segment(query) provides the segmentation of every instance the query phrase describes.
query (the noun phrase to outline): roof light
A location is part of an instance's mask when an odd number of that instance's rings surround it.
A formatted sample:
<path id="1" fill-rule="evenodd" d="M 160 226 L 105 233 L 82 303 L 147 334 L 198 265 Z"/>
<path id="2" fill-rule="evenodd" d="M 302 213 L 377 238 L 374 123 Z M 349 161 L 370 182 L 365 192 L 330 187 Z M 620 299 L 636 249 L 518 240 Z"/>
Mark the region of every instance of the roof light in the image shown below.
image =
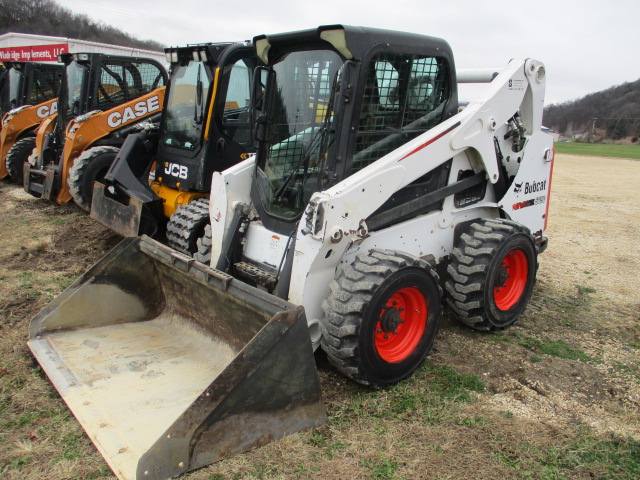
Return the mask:
<path id="1" fill-rule="evenodd" d="M 205 50 L 201 50 L 200 53 L 200 58 L 202 62 L 207 62 L 208 58 Z"/>
<path id="2" fill-rule="evenodd" d="M 265 64 L 269 64 L 268 53 L 271 45 L 266 37 L 256 39 L 255 44 L 256 53 L 260 60 Z"/>
<path id="3" fill-rule="evenodd" d="M 171 63 L 171 53 L 172 52 L 168 51 L 166 53 L 166 61 L 169 63 Z"/>
<path id="4" fill-rule="evenodd" d="M 177 51 L 173 51 L 172 53 L 171 51 L 171 63 L 177 63 L 178 61 L 178 53 Z"/>
<path id="5" fill-rule="evenodd" d="M 326 41 L 332 45 L 335 49 L 347 59 L 353 59 L 353 55 L 347 47 L 346 36 L 345 30 L 342 28 L 334 28 L 336 29 L 325 30 L 320 32 L 320 38 Z"/>

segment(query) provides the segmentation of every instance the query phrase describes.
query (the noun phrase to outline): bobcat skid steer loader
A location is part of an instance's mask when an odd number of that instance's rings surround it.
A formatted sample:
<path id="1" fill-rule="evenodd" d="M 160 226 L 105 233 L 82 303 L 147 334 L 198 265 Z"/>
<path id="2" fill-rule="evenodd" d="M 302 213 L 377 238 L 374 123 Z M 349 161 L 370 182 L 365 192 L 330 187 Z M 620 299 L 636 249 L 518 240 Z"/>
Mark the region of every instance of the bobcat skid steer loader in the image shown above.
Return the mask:
<path id="1" fill-rule="evenodd" d="M 145 236 L 127 239 L 32 320 L 29 348 L 120 479 L 166 478 L 324 421 L 312 351 L 321 346 L 337 369 L 356 381 L 381 388 L 409 377 L 429 352 L 438 329 L 444 287 L 447 302 L 463 322 L 481 330 L 503 329 L 517 320 L 531 296 L 539 253 L 546 245 L 544 231 L 553 157 L 551 138 L 540 131 L 545 77 L 543 64 L 533 60 L 513 60 L 499 72 L 469 71 L 456 78 L 452 52 L 443 39 L 394 31 L 336 25 L 254 38 L 256 53 L 266 66 L 257 68 L 254 78 L 267 74 L 261 114 L 256 120 L 257 156 L 212 176 L 209 234 L 199 243 L 209 267 Z M 457 80 L 487 82 L 486 91 L 459 113 Z M 190 391 L 175 402 L 174 393 Z"/>
<path id="2" fill-rule="evenodd" d="M 0 134 L 0 180 L 8 175 L 14 182 L 22 184 L 22 164 L 21 159 L 31 154 L 35 143 L 35 129 L 46 117 L 55 113 L 57 109 L 57 98 L 62 79 L 63 64 L 43 64 L 27 62 L 10 62 L 7 69 L 3 74 L 0 96 L 2 126 Z M 8 158 L 8 152 L 15 143 L 20 143 L 20 147 L 13 151 L 21 153 Z"/>
<path id="3" fill-rule="evenodd" d="M 116 56 L 94 53 L 61 54 L 60 60 L 65 66 L 61 91 L 59 96 L 57 114 L 44 120 L 38 129 L 33 153 L 24 155 L 22 159 L 24 166 L 23 177 L 25 190 L 32 195 L 62 204 L 74 199 L 82 208 L 89 209 L 94 183 L 102 179 L 115 157 L 127 134 L 131 132 L 136 124 L 158 118 L 162 106 L 167 75 L 163 66 L 154 59 Z"/>
<path id="4" fill-rule="evenodd" d="M 247 158 L 254 150 L 251 139 L 251 109 L 250 102 L 252 74 L 257 62 L 253 46 L 247 43 L 225 43 L 193 45 L 165 50 L 171 69 L 159 129 L 144 129 L 128 137 L 104 180 L 104 185 L 96 184 L 90 211 L 92 217 L 123 236 L 136 236 L 143 233 L 152 236 L 166 232 L 168 245 L 181 252 L 192 255 L 197 251 L 197 240 L 203 236 L 205 227 L 209 222 L 208 203 L 212 171 L 221 171 Z M 153 179 L 149 184 L 149 174 L 155 164 Z"/>

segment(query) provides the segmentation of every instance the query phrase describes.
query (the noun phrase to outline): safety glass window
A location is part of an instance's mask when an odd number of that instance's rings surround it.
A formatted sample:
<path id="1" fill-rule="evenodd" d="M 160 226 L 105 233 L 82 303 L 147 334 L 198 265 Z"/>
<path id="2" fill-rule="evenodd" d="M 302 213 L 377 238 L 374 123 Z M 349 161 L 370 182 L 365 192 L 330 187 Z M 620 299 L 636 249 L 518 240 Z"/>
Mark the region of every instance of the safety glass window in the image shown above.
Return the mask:
<path id="1" fill-rule="evenodd" d="M 164 85 L 164 77 L 159 67 L 149 63 L 135 63 L 114 62 L 102 64 L 100 76 L 98 86 L 96 109 L 107 110 L 135 99 L 150 92 L 156 88 Z"/>
<path id="2" fill-rule="evenodd" d="M 44 66 L 34 69 L 33 79 L 28 98 L 28 103 L 32 105 L 36 105 L 57 97 L 61 82 L 62 75 L 59 69 L 52 67 Z"/>
<path id="3" fill-rule="evenodd" d="M 360 112 L 355 152 L 350 171 L 355 172 L 370 164 L 412 139 L 440 123 L 445 105 L 450 93 L 446 63 L 442 58 L 400 54 L 383 53 L 378 55 L 372 60 L 368 69 L 364 87 L 363 101 Z"/>
<path id="4" fill-rule="evenodd" d="M 166 107 L 161 142 L 166 145 L 193 150 L 200 144 L 207 111 L 207 101 L 212 80 L 209 68 L 203 63 L 190 60 L 187 64 L 175 66 L 172 75 L 172 80 Z"/>
<path id="5" fill-rule="evenodd" d="M 265 101 L 265 110 L 267 118 L 264 145 L 267 154 L 260 157 L 257 173 L 258 177 L 258 189 L 265 209 L 273 215 L 290 221 L 299 215 L 313 193 L 319 189 L 319 176 L 333 140 L 333 100 L 343 60 L 333 51 L 306 51 L 292 53 L 274 66 L 270 74 Z"/>
<path id="6" fill-rule="evenodd" d="M 21 93 L 22 81 L 24 74 L 20 71 L 15 68 L 11 68 L 8 73 L 8 85 L 9 109 L 15 108 L 22 105 Z"/>
<path id="7" fill-rule="evenodd" d="M 241 59 L 234 64 L 231 70 L 224 107 L 223 123 L 224 133 L 236 142 L 244 147 L 251 147 L 251 142 L 250 107 L 251 85 L 250 79 L 252 74 L 251 70 L 245 61 Z"/>

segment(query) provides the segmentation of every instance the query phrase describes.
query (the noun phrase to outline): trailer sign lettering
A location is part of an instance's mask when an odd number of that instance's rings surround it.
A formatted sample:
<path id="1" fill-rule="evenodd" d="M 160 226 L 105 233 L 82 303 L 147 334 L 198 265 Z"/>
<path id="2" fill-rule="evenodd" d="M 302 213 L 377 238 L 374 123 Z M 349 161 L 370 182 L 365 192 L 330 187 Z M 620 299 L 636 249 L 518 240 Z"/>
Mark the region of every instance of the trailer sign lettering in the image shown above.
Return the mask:
<path id="1" fill-rule="evenodd" d="M 152 112 L 160 109 L 159 96 L 154 96 L 145 101 L 137 102 L 133 107 L 127 106 L 123 112 L 116 111 L 110 114 L 107 119 L 108 126 L 112 128 L 116 128 L 146 115 Z"/>
<path id="2" fill-rule="evenodd" d="M 69 52 L 68 44 L 63 44 L 40 45 L 28 46 L 22 46 L 6 47 L 0 48 L 0 61 L 23 61 L 46 62 L 57 62 L 58 55 Z"/>

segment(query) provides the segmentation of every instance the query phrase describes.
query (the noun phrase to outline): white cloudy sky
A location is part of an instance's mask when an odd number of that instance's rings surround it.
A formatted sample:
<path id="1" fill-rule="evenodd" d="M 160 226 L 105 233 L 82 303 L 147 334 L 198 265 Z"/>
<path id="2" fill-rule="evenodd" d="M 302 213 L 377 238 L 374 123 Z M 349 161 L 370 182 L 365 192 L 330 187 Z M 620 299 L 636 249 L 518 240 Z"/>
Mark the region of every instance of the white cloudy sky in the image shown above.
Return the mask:
<path id="1" fill-rule="evenodd" d="M 544 62 L 547 69 L 547 104 L 567 101 L 626 82 L 640 79 L 640 3 L 636 0 L 448 0 L 324 0 L 310 1 L 264 0 L 223 1 L 199 0 L 56 0 L 62 5 L 78 13 L 84 13 L 93 19 L 119 28 L 142 39 L 152 39 L 168 45 L 250 39 L 257 34 L 290 31 L 337 23 L 399 30 L 441 37 L 447 40 L 453 48 L 457 68 L 500 67 L 513 57 L 532 57 Z"/>

